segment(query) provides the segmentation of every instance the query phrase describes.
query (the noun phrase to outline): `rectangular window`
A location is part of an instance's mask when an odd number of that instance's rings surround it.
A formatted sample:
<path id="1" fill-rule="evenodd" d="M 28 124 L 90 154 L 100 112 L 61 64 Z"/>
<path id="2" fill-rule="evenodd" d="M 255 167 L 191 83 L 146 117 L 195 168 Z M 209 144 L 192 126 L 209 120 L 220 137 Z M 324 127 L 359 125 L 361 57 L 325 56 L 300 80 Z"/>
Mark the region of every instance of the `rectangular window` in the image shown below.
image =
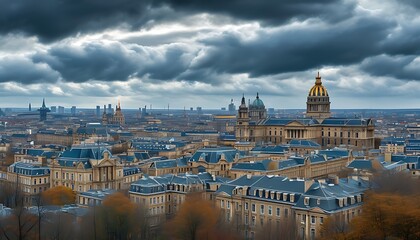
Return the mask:
<path id="1" fill-rule="evenodd" d="M 228 201 L 226 202 L 227 208 L 228 209 L 230 209 L 230 201 Z"/>
<path id="2" fill-rule="evenodd" d="M 256 211 L 256 207 L 255 204 L 252 204 L 252 212 L 255 212 Z"/>
<path id="3" fill-rule="evenodd" d="M 285 212 L 285 216 L 287 219 L 288 215 L 288 209 L 286 207 Z"/>
<path id="4" fill-rule="evenodd" d="M 254 216 L 252 216 L 252 220 L 251 225 L 254 226 L 256 225 L 256 217 Z"/>
<path id="5" fill-rule="evenodd" d="M 248 203 L 246 201 L 245 206 L 245 210 L 248 210 Z"/>
<path id="6" fill-rule="evenodd" d="M 316 217 L 315 216 L 311 216 L 311 224 L 315 224 L 316 222 Z"/>
<path id="7" fill-rule="evenodd" d="M 324 218 L 322 217 L 320 217 L 320 223 L 323 224 Z"/>
<path id="8" fill-rule="evenodd" d="M 245 225 L 249 225 L 248 224 L 249 219 L 248 221 L 248 215 L 245 215 Z"/>
<path id="9" fill-rule="evenodd" d="M 271 217 L 272 213 L 272 206 L 268 206 L 268 213 Z"/>
<path id="10" fill-rule="evenodd" d="M 221 200 L 221 208 L 224 208 L 224 200 Z"/>
<path id="11" fill-rule="evenodd" d="M 261 205 L 260 208 L 260 214 L 264 214 L 264 205 Z"/>
<path id="12" fill-rule="evenodd" d="M 277 208 L 276 211 L 276 216 L 280 217 L 280 208 Z"/>
<path id="13" fill-rule="evenodd" d="M 315 240 L 315 229 L 311 229 L 310 235 L 310 239 L 313 240 Z"/>

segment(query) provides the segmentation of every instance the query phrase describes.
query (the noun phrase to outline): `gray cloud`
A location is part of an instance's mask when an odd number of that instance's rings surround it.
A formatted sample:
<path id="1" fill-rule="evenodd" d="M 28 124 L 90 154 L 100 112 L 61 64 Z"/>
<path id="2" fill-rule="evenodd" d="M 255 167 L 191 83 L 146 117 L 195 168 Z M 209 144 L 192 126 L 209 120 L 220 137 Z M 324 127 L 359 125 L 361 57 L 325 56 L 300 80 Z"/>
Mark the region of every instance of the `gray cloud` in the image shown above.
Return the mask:
<path id="1" fill-rule="evenodd" d="M 206 69 L 211 68 L 218 72 L 237 73 L 250 73 L 253 77 L 276 74 L 286 72 L 301 71 L 328 65 L 342 65 L 360 62 L 365 58 L 382 52 L 377 43 L 386 37 L 394 23 L 371 17 L 360 17 L 336 25 L 315 27 L 309 26 L 304 29 L 279 30 L 273 33 L 259 32 L 256 38 L 249 40 L 242 39 L 240 35 L 230 33 L 226 33 L 221 36 L 203 41 L 209 48 L 206 54 L 192 67 Z"/>
<path id="2" fill-rule="evenodd" d="M 304 0 L 266 0 L 262 1 L 248 0 L 235 0 L 225 1 L 203 0 L 164 0 L 163 2 L 167 3 L 173 8 L 178 11 L 201 12 L 213 13 L 227 15 L 237 18 L 247 20 L 255 20 L 270 24 L 281 24 L 289 21 L 295 19 L 299 20 L 311 18 L 318 18 L 329 21 L 336 21 L 346 19 L 352 15 L 355 6 L 354 2 L 338 0 L 324 0 L 320 1 Z"/>
<path id="3" fill-rule="evenodd" d="M 0 82 L 9 82 L 30 83 L 51 82 L 55 82 L 59 78 L 59 74 L 51 69 L 48 65 L 44 64 L 35 64 L 31 61 L 26 58 L 22 57 L 18 57 L 6 57 L 0 58 Z"/>
<path id="4" fill-rule="evenodd" d="M 393 77 L 398 79 L 411 80 L 420 80 L 420 70 L 419 72 L 420 64 L 420 57 L 412 55 L 410 56 L 397 56 L 381 55 L 373 57 L 367 59 L 361 63 L 360 68 L 364 71 L 374 76 L 386 76 Z"/>
<path id="5" fill-rule="evenodd" d="M 184 18 L 185 15 L 205 12 L 225 15 L 245 20 L 256 20 L 271 24 L 277 24 L 287 22 L 291 19 L 305 19 L 315 17 L 330 21 L 342 20 L 352 15 L 355 4 L 349 1 L 337 0 L 325 0 L 315 2 L 311 0 L 300 0 L 278 1 L 274 0 L 264 1 L 242 0 L 222 1 L 189 1 L 167 0 L 122 0 L 118 1 L 108 0 L 75 1 L 69 0 L 58 1 L 54 0 L 40 0 L 36 1 L 26 0 L 0 0 L 0 33 L 23 33 L 33 36 L 37 36 L 43 41 L 52 41 L 80 33 L 98 32 L 108 28 L 125 26 L 134 29 L 150 24 L 155 24 L 160 21 Z"/>
<path id="6" fill-rule="evenodd" d="M 15 32 L 21 32 L 30 35 L 38 36 L 41 40 L 50 41 L 79 33 L 89 32 L 121 25 L 123 23 L 128 23 L 134 27 L 141 25 L 153 18 L 152 11 L 149 11 L 151 5 L 150 1 L 124 0 L 115 1 L 113 0 L 100 0 L 80 1 L 64 0 L 60 1 L 52 0 L 41 0 L 37 1 L 25 0 L 16 0 L 12 1 L 6 0 L 0 0 L 0 32 L 4 33 Z"/>
<path id="7" fill-rule="evenodd" d="M 75 82 L 84 82 L 92 80 L 109 81 L 126 81 L 133 77 L 139 77 L 148 76 L 149 78 L 161 80 L 173 79 L 186 70 L 195 54 L 185 45 L 181 44 L 173 44 L 158 48 L 150 48 L 137 45 L 124 45 L 118 42 L 108 44 L 97 42 L 85 44 L 81 46 L 74 46 L 60 45 L 53 47 L 46 52 L 38 52 L 32 56 L 32 60 L 37 64 L 42 63 L 49 65 L 51 68 L 60 73 L 64 81 Z"/>

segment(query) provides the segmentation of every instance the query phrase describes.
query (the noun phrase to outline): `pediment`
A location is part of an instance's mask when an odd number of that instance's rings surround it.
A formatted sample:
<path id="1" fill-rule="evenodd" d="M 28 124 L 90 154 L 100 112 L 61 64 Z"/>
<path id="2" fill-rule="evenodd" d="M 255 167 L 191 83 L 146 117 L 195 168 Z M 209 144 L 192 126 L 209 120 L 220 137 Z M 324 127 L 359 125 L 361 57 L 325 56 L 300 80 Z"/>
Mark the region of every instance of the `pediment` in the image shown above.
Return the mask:
<path id="1" fill-rule="evenodd" d="M 293 121 L 292 121 L 285 125 L 288 127 L 301 127 L 305 126 L 301 123 L 295 120 Z"/>
<path id="2" fill-rule="evenodd" d="M 325 211 L 318 207 L 315 207 L 311 209 L 312 212 L 321 213 L 325 213 Z"/>
<path id="3" fill-rule="evenodd" d="M 219 196 L 223 196 L 230 197 L 231 195 L 225 192 L 219 192 L 218 194 Z"/>

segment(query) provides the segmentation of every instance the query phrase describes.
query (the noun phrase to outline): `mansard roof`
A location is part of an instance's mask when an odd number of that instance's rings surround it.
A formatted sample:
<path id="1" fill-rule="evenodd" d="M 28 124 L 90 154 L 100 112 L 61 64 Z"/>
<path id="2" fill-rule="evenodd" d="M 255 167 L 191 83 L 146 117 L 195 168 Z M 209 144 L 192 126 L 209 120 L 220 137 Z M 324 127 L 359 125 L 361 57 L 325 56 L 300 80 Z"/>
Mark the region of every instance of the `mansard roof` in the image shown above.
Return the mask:
<path id="1" fill-rule="evenodd" d="M 236 154 L 239 154 L 239 151 L 237 149 L 226 147 L 218 147 L 216 148 L 203 148 L 196 151 L 189 161 L 192 161 L 196 162 L 202 159 L 208 163 L 218 163 L 222 158 L 223 155 L 225 159 L 228 162 L 233 162 L 235 158 Z"/>

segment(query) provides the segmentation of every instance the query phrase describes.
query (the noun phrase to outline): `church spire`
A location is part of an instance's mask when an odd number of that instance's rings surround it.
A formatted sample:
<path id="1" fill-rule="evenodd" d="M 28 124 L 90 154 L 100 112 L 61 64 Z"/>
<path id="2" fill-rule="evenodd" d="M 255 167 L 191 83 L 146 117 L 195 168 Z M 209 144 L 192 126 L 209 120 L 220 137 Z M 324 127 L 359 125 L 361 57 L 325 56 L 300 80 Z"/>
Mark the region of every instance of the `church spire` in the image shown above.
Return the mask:
<path id="1" fill-rule="evenodd" d="M 244 93 L 241 101 L 241 105 L 245 105 L 245 100 Z"/>
<path id="2" fill-rule="evenodd" d="M 42 108 L 46 108 L 45 102 L 45 98 L 43 98 Z"/>
<path id="3" fill-rule="evenodd" d="M 315 84 L 320 85 L 322 84 L 321 79 L 321 75 L 320 77 L 319 70 L 317 75 Z"/>
<path id="4" fill-rule="evenodd" d="M 117 104 L 116 109 L 117 111 L 121 110 L 120 101 L 120 100 L 119 98 Z"/>

